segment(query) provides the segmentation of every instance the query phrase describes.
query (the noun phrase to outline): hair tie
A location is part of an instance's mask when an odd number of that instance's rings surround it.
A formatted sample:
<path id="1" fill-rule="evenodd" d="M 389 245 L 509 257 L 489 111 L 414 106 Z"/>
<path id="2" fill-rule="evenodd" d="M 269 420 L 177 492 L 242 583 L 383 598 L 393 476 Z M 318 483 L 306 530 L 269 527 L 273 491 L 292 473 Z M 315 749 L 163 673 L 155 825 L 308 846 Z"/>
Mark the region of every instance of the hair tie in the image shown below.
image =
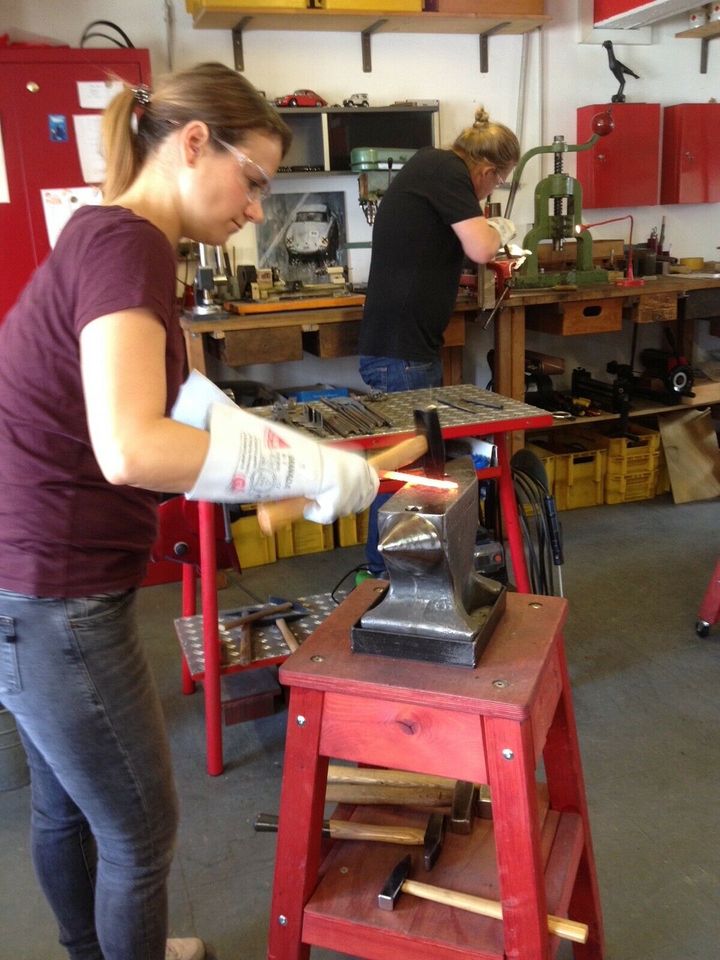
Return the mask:
<path id="1" fill-rule="evenodd" d="M 151 90 L 147 85 L 142 84 L 131 88 L 135 101 L 140 105 L 144 107 L 147 106 L 150 101 L 151 95 Z"/>

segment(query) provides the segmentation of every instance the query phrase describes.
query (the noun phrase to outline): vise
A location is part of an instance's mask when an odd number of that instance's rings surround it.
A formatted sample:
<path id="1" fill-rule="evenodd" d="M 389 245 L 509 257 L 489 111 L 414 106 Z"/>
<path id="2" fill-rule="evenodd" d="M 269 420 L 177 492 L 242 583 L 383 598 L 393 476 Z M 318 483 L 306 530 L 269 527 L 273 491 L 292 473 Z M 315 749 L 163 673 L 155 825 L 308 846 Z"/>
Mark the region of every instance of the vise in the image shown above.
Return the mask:
<path id="1" fill-rule="evenodd" d="M 453 490 L 405 484 L 380 510 L 378 517 L 379 545 L 388 573 L 389 585 L 383 597 L 351 630 L 352 651 L 474 667 L 504 609 L 506 592 L 503 585 L 480 574 L 474 569 L 474 548 L 478 522 L 478 484 L 474 466 L 468 456 L 447 463 L 446 476 L 458 484 Z"/>

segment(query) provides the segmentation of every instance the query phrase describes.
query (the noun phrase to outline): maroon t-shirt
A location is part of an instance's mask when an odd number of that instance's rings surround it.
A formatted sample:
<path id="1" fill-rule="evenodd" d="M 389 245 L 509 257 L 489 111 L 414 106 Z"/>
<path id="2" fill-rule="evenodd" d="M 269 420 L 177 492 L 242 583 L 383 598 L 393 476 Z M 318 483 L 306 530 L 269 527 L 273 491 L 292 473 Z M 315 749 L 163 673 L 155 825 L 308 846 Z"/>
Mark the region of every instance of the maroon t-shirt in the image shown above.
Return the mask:
<path id="1" fill-rule="evenodd" d="M 90 444 L 81 379 L 79 337 L 85 325 L 99 317 L 133 307 L 151 310 L 167 330 L 166 364 L 168 412 L 174 402 L 185 370 L 184 344 L 175 306 L 175 253 L 164 235 L 148 221 L 119 206 L 87 206 L 77 210 L 63 230 L 53 251 L 38 269 L 0 327 L 0 587 L 29 595 L 72 597 L 124 589 L 141 583 L 156 530 L 157 494 L 132 487 L 109 484 L 102 475 Z"/>

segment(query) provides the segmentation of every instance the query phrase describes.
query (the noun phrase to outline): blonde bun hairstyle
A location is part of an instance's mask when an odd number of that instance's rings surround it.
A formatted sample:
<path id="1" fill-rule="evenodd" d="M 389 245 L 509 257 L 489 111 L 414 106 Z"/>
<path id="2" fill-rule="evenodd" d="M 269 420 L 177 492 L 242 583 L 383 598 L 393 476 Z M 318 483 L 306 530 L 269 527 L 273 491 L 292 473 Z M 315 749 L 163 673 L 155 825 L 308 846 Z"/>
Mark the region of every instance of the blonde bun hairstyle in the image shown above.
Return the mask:
<path id="1" fill-rule="evenodd" d="M 452 149 L 468 162 L 486 162 L 504 171 L 516 165 L 520 157 L 520 144 L 515 134 L 506 126 L 500 123 L 491 121 L 488 113 L 482 105 L 476 109 L 474 123 L 462 131 L 453 143 Z"/>

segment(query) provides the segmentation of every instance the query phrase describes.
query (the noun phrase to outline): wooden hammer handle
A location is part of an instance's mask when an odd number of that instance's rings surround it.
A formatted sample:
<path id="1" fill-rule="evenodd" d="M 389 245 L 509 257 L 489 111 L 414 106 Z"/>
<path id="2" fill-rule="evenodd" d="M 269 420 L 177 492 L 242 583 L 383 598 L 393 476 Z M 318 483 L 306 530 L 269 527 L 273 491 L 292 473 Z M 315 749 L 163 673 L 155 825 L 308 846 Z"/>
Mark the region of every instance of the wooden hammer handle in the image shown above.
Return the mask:
<path id="1" fill-rule="evenodd" d="M 304 511 L 311 501 L 301 496 L 283 500 L 257 504 L 257 518 L 261 531 L 268 536 L 285 526 L 303 517 Z M 377 470 L 396 470 L 412 462 L 427 453 L 428 447 L 426 438 L 421 435 L 415 435 L 400 443 L 382 450 L 368 458 L 368 463 Z"/>
<path id="2" fill-rule="evenodd" d="M 499 902 L 412 880 L 404 880 L 401 891 L 418 897 L 497 919 L 502 919 L 502 906 Z M 548 915 L 547 920 L 549 931 L 558 937 L 580 943 L 586 943 L 590 931 L 586 924 L 564 918 Z"/>
<path id="3" fill-rule="evenodd" d="M 395 826 L 359 823 L 351 820 L 347 821 L 332 819 L 328 821 L 329 835 L 334 839 L 375 841 L 408 845 L 423 845 L 425 834 L 425 828 L 406 826 Z"/>

